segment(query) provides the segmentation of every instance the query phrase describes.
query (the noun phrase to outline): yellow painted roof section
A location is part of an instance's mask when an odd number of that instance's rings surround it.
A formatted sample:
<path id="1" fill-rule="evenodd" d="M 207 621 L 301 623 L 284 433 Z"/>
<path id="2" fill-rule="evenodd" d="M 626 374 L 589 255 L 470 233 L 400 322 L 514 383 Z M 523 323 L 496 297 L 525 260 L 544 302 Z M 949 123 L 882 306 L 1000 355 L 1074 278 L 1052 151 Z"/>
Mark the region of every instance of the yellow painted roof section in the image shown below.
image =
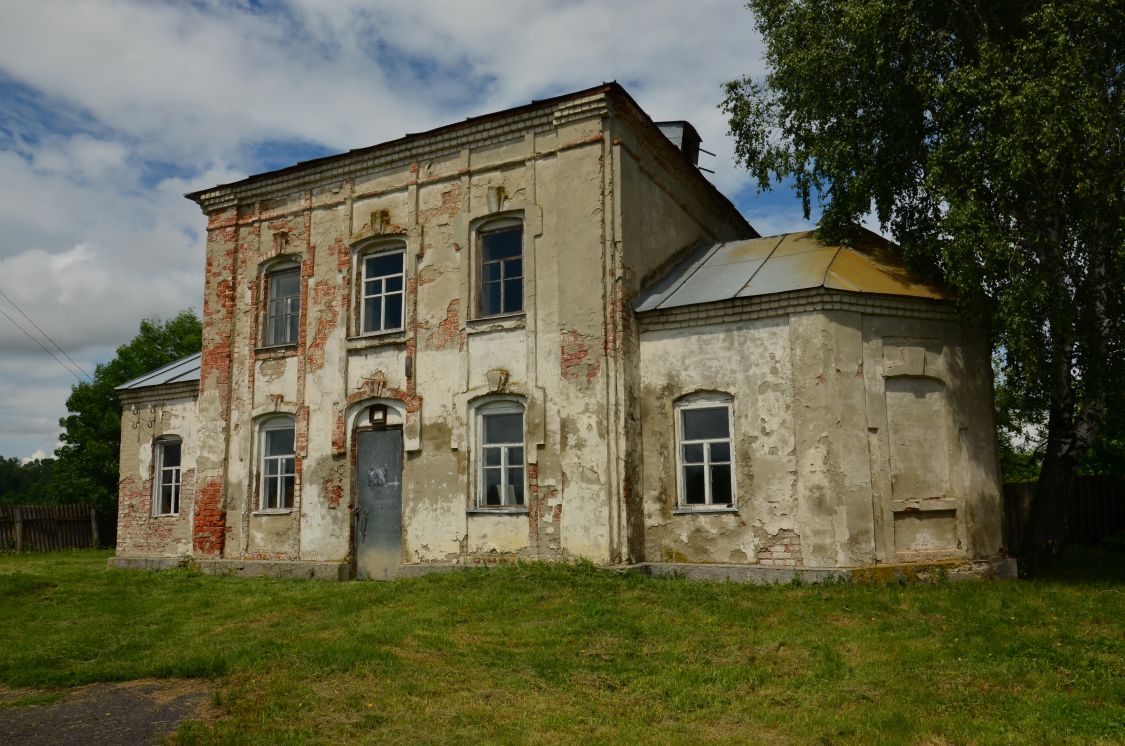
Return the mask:
<path id="1" fill-rule="evenodd" d="M 949 299 L 953 297 L 947 290 L 926 281 L 906 268 L 898 246 L 873 233 L 863 230 L 853 247 L 824 244 L 811 232 L 793 233 L 699 247 L 665 277 L 637 300 L 636 310 L 644 311 L 725 300 L 737 297 L 751 297 L 820 287 L 858 293 L 907 296 L 930 299 Z"/>

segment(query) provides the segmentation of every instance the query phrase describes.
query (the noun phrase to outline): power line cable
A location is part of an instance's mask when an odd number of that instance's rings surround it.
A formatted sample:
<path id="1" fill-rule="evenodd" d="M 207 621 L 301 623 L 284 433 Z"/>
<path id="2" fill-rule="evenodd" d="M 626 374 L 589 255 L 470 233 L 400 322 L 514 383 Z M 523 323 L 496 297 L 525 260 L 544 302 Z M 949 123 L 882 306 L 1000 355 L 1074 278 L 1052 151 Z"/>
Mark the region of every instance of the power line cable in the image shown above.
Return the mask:
<path id="1" fill-rule="evenodd" d="M 19 305 L 0 289 L 0 295 L 4 298 L 37 330 L 76 368 L 84 374 L 89 381 L 93 380 L 89 373 L 86 371 L 63 350 L 60 345 L 35 323 L 23 310 Z"/>
<path id="2" fill-rule="evenodd" d="M 42 348 L 48 354 L 61 366 L 77 379 L 80 383 L 83 382 L 81 377 L 59 359 L 55 354 L 29 333 L 21 326 L 14 319 L 0 308 L 0 314 L 6 318 L 30 339 Z"/>

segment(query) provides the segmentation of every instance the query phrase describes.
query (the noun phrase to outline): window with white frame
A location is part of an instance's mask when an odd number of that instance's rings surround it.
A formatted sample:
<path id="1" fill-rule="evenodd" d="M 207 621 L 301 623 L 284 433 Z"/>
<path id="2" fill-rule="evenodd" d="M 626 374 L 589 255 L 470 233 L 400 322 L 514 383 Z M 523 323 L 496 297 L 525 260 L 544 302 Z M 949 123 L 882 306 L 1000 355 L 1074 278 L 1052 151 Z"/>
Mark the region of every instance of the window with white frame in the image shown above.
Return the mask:
<path id="1" fill-rule="evenodd" d="M 679 479 L 679 506 L 686 508 L 733 507 L 734 479 L 731 430 L 732 408 L 730 400 L 716 397 L 701 397 L 684 401 L 676 405 L 676 430 Z"/>
<path id="2" fill-rule="evenodd" d="M 405 292 L 404 251 L 399 250 L 366 254 L 360 258 L 361 268 L 360 293 L 360 334 L 370 334 L 401 330 L 403 326 Z"/>
<path id="3" fill-rule="evenodd" d="M 270 270 L 265 277 L 267 303 L 265 311 L 264 340 L 265 346 L 276 346 L 296 344 L 298 340 L 300 313 L 300 267 L 292 265 L 286 265 Z"/>
<path id="4" fill-rule="evenodd" d="M 153 497 L 154 501 L 154 514 L 159 516 L 178 515 L 180 508 L 182 442 L 178 439 L 168 438 L 158 441 L 155 446 L 154 481 Z"/>
<path id="5" fill-rule="evenodd" d="M 518 313 L 524 311 L 523 294 L 523 224 L 505 222 L 496 227 L 486 227 L 479 232 L 480 264 L 480 299 L 479 308 L 481 317 Z"/>
<path id="6" fill-rule="evenodd" d="M 477 506 L 483 508 L 520 507 L 525 506 L 524 429 L 524 406 L 517 401 L 503 401 L 484 405 L 478 409 L 478 475 Z"/>
<path id="7" fill-rule="evenodd" d="M 260 432 L 261 465 L 260 470 L 260 511 L 282 511 L 292 509 L 294 504 L 295 480 L 295 432 L 294 421 L 290 418 L 277 418 L 263 423 Z"/>

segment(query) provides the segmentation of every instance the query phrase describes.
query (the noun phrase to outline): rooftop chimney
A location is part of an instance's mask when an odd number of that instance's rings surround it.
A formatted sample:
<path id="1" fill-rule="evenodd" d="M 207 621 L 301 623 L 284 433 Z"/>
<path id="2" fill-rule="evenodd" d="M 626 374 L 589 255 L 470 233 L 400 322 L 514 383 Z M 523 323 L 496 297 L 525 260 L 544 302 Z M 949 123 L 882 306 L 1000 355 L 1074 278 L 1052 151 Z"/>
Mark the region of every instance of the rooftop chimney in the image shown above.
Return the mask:
<path id="1" fill-rule="evenodd" d="M 657 122 L 657 126 L 661 131 L 675 146 L 681 150 L 692 165 L 698 166 L 698 162 L 701 140 L 699 135 L 692 125 L 685 120 Z"/>

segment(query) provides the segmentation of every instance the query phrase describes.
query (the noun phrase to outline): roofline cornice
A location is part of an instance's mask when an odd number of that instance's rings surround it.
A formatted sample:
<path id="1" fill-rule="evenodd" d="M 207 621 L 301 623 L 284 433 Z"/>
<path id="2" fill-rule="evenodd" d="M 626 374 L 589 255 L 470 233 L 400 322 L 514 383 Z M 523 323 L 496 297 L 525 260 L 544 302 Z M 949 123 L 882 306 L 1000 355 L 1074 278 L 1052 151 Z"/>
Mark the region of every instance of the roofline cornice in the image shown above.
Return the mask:
<path id="1" fill-rule="evenodd" d="M 251 176 L 238 181 L 188 193 L 184 196 L 195 202 L 207 213 L 231 207 L 245 201 L 256 200 L 308 188 L 326 181 L 339 180 L 471 147 L 504 132 L 549 131 L 567 123 L 609 114 L 608 97 L 614 95 L 622 96 L 640 110 L 619 84 L 611 82 L 579 91 L 476 117 L 383 143 L 303 162 L 281 169 Z"/>

